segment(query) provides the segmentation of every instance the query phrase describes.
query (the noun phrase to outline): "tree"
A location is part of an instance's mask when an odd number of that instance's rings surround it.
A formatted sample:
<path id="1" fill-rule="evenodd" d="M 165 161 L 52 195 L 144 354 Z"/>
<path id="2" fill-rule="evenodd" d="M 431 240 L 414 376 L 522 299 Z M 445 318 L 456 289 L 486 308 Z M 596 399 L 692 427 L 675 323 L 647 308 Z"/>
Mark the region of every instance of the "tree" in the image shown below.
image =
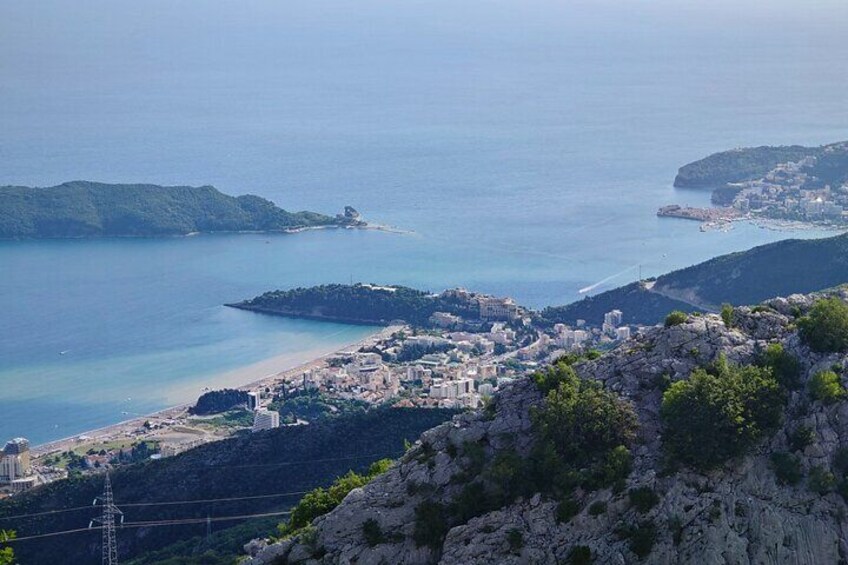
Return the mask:
<path id="1" fill-rule="evenodd" d="M 561 362 L 543 375 L 536 375 L 547 387 L 552 386 L 541 405 L 532 412 L 533 427 L 537 440 L 528 474 L 528 480 L 536 485 L 537 491 L 552 492 L 561 496 L 569 496 L 574 487 L 582 485 L 590 489 L 609 485 L 630 473 L 631 459 L 628 447 L 634 439 L 637 426 L 637 418 L 631 404 L 604 388 L 599 382 L 580 379 L 570 367 Z"/>
<path id="2" fill-rule="evenodd" d="M 689 379 L 673 383 L 663 395 L 660 413 L 663 424 L 665 445 L 670 454 L 684 463 L 703 469 L 709 469 L 741 454 L 753 444 L 778 426 L 782 418 L 785 394 L 771 373 L 770 369 L 752 366 L 736 367 L 721 359 L 711 370 L 695 369 Z"/>
<path id="3" fill-rule="evenodd" d="M 579 465 L 595 458 L 595 454 L 604 454 L 621 445 L 629 445 L 635 437 L 636 417 L 631 405 L 603 388 L 599 382 L 579 379 L 569 367 L 563 366 L 555 369 L 562 379 L 558 386 L 547 394 L 542 410 L 536 412 L 534 422 L 541 437 L 552 443 L 557 453 L 567 460 Z"/>
<path id="4" fill-rule="evenodd" d="M 834 297 L 820 300 L 814 304 L 808 315 L 798 320 L 801 338 L 814 352 L 843 352 L 848 350 L 848 305 L 839 298 Z"/>
<path id="5" fill-rule="evenodd" d="M 721 312 L 721 317 L 724 323 L 727 328 L 732 328 L 733 324 L 734 309 L 732 305 L 726 303 L 722 305 Z"/>
<path id="6" fill-rule="evenodd" d="M 10 547 L 0 547 L 0 565 L 13 565 L 15 560 L 13 549 Z M 15 531 L 10 531 L 0 530 L 0 544 L 15 539 L 16 535 Z"/>

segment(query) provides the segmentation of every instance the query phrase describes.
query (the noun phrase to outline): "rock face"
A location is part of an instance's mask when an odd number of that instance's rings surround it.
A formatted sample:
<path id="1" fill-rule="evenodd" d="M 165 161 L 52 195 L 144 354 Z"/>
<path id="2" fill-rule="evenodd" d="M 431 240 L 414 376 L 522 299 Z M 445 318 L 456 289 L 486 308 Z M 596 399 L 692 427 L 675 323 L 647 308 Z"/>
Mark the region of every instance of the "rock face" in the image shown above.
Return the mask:
<path id="1" fill-rule="evenodd" d="M 366 486 L 351 492 L 337 509 L 316 520 L 309 531 L 293 539 L 267 546 L 253 545 L 250 565 L 285 563 L 409 563 L 413 564 L 568 563 L 575 546 L 588 546 L 595 563 L 724 564 L 837 564 L 848 559 L 848 508 L 840 495 L 814 493 L 804 480 L 795 486 L 779 485 L 769 461 L 773 451 L 789 451 L 790 432 L 803 425 L 812 430 L 812 442 L 798 453 L 806 476 L 813 467 L 832 468 L 835 451 L 848 446 L 848 401 L 827 405 L 809 400 L 805 387 L 790 394 L 782 427 L 747 455 L 707 474 L 685 469 L 663 474 L 663 452 L 659 410 L 662 395 L 659 383 L 688 378 L 694 368 L 713 362 L 721 353 L 737 364 L 751 363 L 769 343 L 780 343 L 801 362 L 804 384 L 817 371 L 848 365 L 846 356 L 814 354 L 800 342 L 792 317 L 808 309 L 814 298 L 800 295 L 770 301 L 765 308 L 736 308 L 732 330 L 717 316 L 690 317 L 685 324 L 648 330 L 604 356 L 574 366 L 581 378 L 594 379 L 632 401 L 639 418 L 639 437 L 633 448 L 634 464 L 626 487 L 650 487 L 660 496 L 657 505 L 641 514 L 630 504 L 627 494 L 609 489 L 576 493 L 581 510 L 566 522 L 557 522 L 557 502 L 538 495 L 521 499 L 448 529 L 440 547 L 418 546 L 414 540 L 416 509 L 424 499 L 449 505 L 461 494 L 463 473 L 468 471 L 469 445 L 489 460 L 506 447 L 526 456 L 534 440 L 530 413 L 543 397 L 531 379 L 519 381 L 502 391 L 486 410 L 458 415 L 453 421 L 427 431 L 393 468 Z M 650 523 L 655 526 L 655 544 L 640 560 L 620 533 L 623 525 Z M 383 537 L 369 543 L 363 533 L 366 521 L 376 522 Z M 589 512 L 589 507 L 598 501 L 606 504 L 603 512 Z"/>

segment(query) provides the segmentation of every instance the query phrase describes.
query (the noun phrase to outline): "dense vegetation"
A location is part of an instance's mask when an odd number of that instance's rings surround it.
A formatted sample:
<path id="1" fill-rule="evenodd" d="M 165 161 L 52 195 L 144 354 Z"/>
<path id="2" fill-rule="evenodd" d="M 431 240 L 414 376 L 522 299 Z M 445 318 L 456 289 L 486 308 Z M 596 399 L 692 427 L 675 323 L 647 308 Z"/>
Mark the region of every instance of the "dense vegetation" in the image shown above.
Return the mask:
<path id="1" fill-rule="evenodd" d="M 807 173 L 815 177 L 816 181 L 812 184 L 814 188 L 822 187 L 829 184 L 833 187 L 838 186 L 848 181 L 848 147 L 845 143 L 828 146 L 825 151 L 821 152 L 818 157 L 815 164 L 807 169 Z"/>
<path id="2" fill-rule="evenodd" d="M 660 413 L 663 425 L 663 437 L 666 449 L 673 460 L 701 469 L 713 468 L 732 458 L 743 454 L 758 441 L 777 428 L 781 421 L 787 393 L 774 378 L 771 367 L 744 366 L 739 368 L 722 358 L 709 369 L 696 369 L 688 379 L 672 383 L 663 395 Z"/>
<path id="3" fill-rule="evenodd" d="M 195 406 L 191 408 L 191 413 L 197 415 L 205 415 L 221 413 L 241 405 L 246 405 L 248 401 L 248 392 L 234 389 L 223 389 L 219 390 L 209 391 L 200 396 Z"/>
<path id="4" fill-rule="evenodd" d="M 348 221 L 310 212 L 289 212 L 258 196 L 250 195 L 234 197 L 223 194 L 211 186 L 195 187 L 184 186 L 166 187 L 154 185 L 119 185 L 75 181 L 52 187 L 38 188 L 8 186 L 0 188 L 0 238 L 39 238 L 182 235 L 197 232 L 278 231 L 290 228 L 346 223 Z"/>
<path id="5" fill-rule="evenodd" d="M 403 320 L 414 325 L 427 326 L 429 317 L 436 311 L 446 312 L 472 319 L 479 318 L 478 306 L 452 296 L 434 295 L 408 287 L 394 286 L 389 288 L 362 284 L 347 285 L 331 284 L 307 288 L 298 288 L 286 291 L 273 291 L 232 306 L 291 316 L 325 319 L 364 324 L 385 325 L 394 320 Z"/>
<path id="6" fill-rule="evenodd" d="M 16 533 L 12 531 L 0 530 L 0 565 L 14 565 L 15 560 L 14 551 L 11 547 L 4 547 L 2 542 L 5 542 L 16 537 Z"/>
<path id="7" fill-rule="evenodd" d="M 324 418 L 340 416 L 345 414 L 365 412 L 368 408 L 368 403 L 354 399 L 347 399 L 332 397 L 316 390 L 299 390 L 285 397 L 277 397 L 267 408 L 279 412 L 281 421 L 287 423 L 293 423 L 298 420 L 304 420 L 311 422 Z"/>
<path id="8" fill-rule="evenodd" d="M 843 352 L 848 350 L 848 305 L 839 298 L 833 297 L 817 301 L 807 315 L 798 320 L 799 331 L 802 339 L 813 351 L 822 352 Z"/>
<path id="9" fill-rule="evenodd" d="M 532 414 L 534 430 L 537 440 L 533 457 L 535 464 L 529 475 L 535 479 L 537 490 L 550 493 L 562 499 L 568 499 L 577 486 L 592 489 L 611 485 L 629 474 L 631 457 L 629 447 L 635 436 L 638 421 L 631 405 L 595 381 L 580 379 L 571 367 L 563 362 L 547 369 L 545 378 L 537 378 L 537 383 L 546 395 L 541 407 Z"/>
<path id="10" fill-rule="evenodd" d="M 123 506 L 127 521 L 230 516 L 286 510 L 295 503 L 296 495 L 201 504 L 160 506 L 130 506 L 135 503 L 211 499 L 302 492 L 327 484 L 350 470 L 362 473 L 377 459 L 401 455 L 405 440 L 414 440 L 424 431 L 450 418 L 455 411 L 439 409 L 376 409 L 363 414 L 354 414 L 323 420 L 311 425 L 282 428 L 208 444 L 173 457 L 117 469 L 112 475 L 116 503 Z M 0 503 L 0 527 L 14 527 L 20 537 L 57 531 L 84 528 L 97 512 L 90 503 L 103 489 L 103 476 L 88 476 L 53 483 Z M 92 531 L 53 538 L 16 542 L 15 551 L 20 563 L 72 563 L 82 565 L 100 562 L 99 533 Z M 123 562 L 180 541 L 174 548 L 174 556 L 185 550 L 185 540 L 205 534 L 205 524 L 125 529 L 119 532 L 119 554 Z M 267 521 L 250 528 L 244 520 L 216 522 L 215 529 L 245 524 L 241 545 L 252 537 L 269 534 Z M 79 506 L 72 512 L 16 519 L 8 525 L 1 518 Z M 209 563 L 200 557 L 210 548 L 199 541 L 195 557 L 178 563 Z M 234 536 L 221 544 L 220 548 L 241 547 Z M 223 540 L 227 534 L 220 532 L 218 539 Z M 173 557 L 160 554 L 161 559 Z"/>
<path id="11" fill-rule="evenodd" d="M 793 146 L 764 146 L 729 150 L 713 154 L 703 159 L 687 164 L 680 168 L 674 182 L 674 187 L 701 188 L 714 188 L 729 183 L 761 178 L 778 164 L 799 160 L 807 156 L 820 154 L 823 149 L 819 147 Z"/>

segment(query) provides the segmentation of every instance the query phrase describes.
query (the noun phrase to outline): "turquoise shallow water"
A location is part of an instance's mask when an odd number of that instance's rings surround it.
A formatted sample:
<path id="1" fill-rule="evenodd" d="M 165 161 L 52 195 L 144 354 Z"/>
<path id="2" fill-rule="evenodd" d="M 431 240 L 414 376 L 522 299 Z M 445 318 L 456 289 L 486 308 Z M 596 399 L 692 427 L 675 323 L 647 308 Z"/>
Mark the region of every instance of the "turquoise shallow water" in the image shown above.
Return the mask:
<path id="1" fill-rule="evenodd" d="M 157 240 L 2 242 L 0 252 L 0 438 L 23 434 L 40 443 L 161 407 L 200 388 L 216 374 L 276 355 L 304 356 L 359 339 L 368 329 L 269 318 L 225 309 L 220 305 L 273 288 L 355 280 L 406 284 L 436 291 L 454 284 L 512 296 L 533 307 L 577 300 L 577 289 L 608 279 L 597 291 L 635 279 L 638 273 L 656 274 L 790 235 L 738 224 L 731 232 L 700 233 L 696 223 L 654 217 L 657 207 L 670 203 L 706 204 L 708 194 L 671 188 L 676 167 L 714 151 L 742 145 L 828 142 L 848 138 L 848 73 L 837 72 L 848 58 L 848 44 L 842 39 L 848 6 L 823 0 L 817 10 L 787 2 L 713 3 L 682 8 L 676 2 L 466 2 L 392 3 L 375 1 L 291 3 L 259 0 L 210 8 L 202 2 L 67 2 L 59 0 L 43 5 L 3 3 L 0 15 L 0 184 L 50 185 L 72 179 L 173 184 L 212 184 L 229 193 L 256 192 L 287 208 L 334 212 L 351 203 L 372 220 L 411 230 L 411 234 L 347 231 L 310 232 L 291 236 L 210 236 Z M 823 234 L 807 230 L 792 236 L 811 237 Z"/>

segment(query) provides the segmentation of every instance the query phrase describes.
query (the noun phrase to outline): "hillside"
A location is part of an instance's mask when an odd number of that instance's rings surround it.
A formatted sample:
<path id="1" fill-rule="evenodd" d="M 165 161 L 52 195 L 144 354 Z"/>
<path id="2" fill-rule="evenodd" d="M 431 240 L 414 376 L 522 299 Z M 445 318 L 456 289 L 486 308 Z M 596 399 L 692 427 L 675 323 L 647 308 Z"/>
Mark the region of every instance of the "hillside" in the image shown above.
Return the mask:
<path id="1" fill-rule="evenodd" d="M 724 322 L 718 315 L 693 316 L 669 327 L 658 327 L 599 358 L 558 365 L 507 387 L 482 411 L 456 416 L 453 421 L 425 432 L 399 463 L 364 487 L 352 490 L 340 505 L 288 539 L 262 548 L 253 543 L 251 565 L 310 563 L 396 563 L 419 564 L 557 563 L 800 564 L 845 562 L 848 543 L 843 517 L 848 513 L 848 392 L 844 386 L 848 364 L 848 292 L 841 290 L 835 302 L 804 295 L 771 300 L 763 308 L 737 308 Z"/>
<path id="2" fill-rule="evenodd" d="M 121 468 L 112 473 L 115 500 L 129 522 L 170 519 L 236 516 L 285 510 L 295 503 L 303 491 L 327 484 L 350 469 L 361 472 L 377 459 L 402 455 L 405 439 L 413 440 L 423 431 L 450 418 L 454 411 L 438 409 L 375 409 L 366 413 L 343 416 L 304 426 L 286 427 L 204 445 L 174 457 Z M 15 529 L 20 537 L 87 527 L 97 512 L 90 502 L 104 490 L 102 475 L 55 482 L 0 504 L 0 528 Z M 172 555 L 182 555 L 181 563 L 229 563 L 232 559 L 189 559 L 192 550 L 202 554 L 208 549 L 203 539 L 193 539 L 206 534 L 205 523 L 181 526 L 125 528 L 119 532 L 119 555 L 122 562 L 137 557 L 140 564 L 156 562 L 141 558 L 145 553 L 164 548 Z M 100 563 L 100 532 L 94 531 L 14 543 L 15 552 L 21 563 L 71 563 L 78 565 Z M 244 520 L 214 522 L 214 531 L 241 526 L 242 531 L 222 532 L 211 541 L 236 551 L 252 537 L 271 531 L 281 517 L 250 524 Z M 156 505 L 163 502 L 261 496 L 278 493 L 296 493 L 290 496 L 277 496 L 203 504 Z M 60 513 L 3 521 L 4 516 L 55 511 Z M 169 549 L 169 544 L 182 543 Z"/>
<path id="3" fill-rule="evenodd" d="M 337 225 L 360 225 L 358 220 L 343 216 L 335 218 L 311 212 L 287 212 L 269 201 L 254 195 L 228 196 L 211 187 L 165 186 L 138 184 L 107 184 L 83 181 L 74 181 L 51 187 L 39 188 L 10 186 L 0 187 L 0 238 L 68 238 L 122 236 L 157 236 L 182 235 L 199 232 L 278 231 L 303 227 Z"/>
<path id="4" fill-rule="evenodd" d="M 702 159 L 685 165 L 680 168 L 674 180 L 674 186 L 680 188 L 717 188 L 729 183 L 751 180 L 762 177 L 777 165 L 785 162 L 796 161 L 808 156 L 818 156 L 822 151 L 822 147 L 806 147 L 795 145 L 791 146 L 764 146 L 735 149 L 712 154 Z"/>
<path id="5" fill-rule="evenodd" d="M 565 306 L 547 308 L 540 313 L 547 323 L 572 323 L 580 318 L 599 325 L 604 313 L 616 308 L 623 310 L 626 323 L 654 324 L 662 320 L 669 311 L 676 309 L 685 311 L 716 310 L 724 303 L 741 304 L 755 304 L 769 298 L 796 293 L 806 293 L 833 287 L 848 282 L 848 234 L 828 238 L 809 240 L 785 240 L 718 257 L 696 265 L 660 276 L 652 285 L 635 283 L 605 292 Z"/>

